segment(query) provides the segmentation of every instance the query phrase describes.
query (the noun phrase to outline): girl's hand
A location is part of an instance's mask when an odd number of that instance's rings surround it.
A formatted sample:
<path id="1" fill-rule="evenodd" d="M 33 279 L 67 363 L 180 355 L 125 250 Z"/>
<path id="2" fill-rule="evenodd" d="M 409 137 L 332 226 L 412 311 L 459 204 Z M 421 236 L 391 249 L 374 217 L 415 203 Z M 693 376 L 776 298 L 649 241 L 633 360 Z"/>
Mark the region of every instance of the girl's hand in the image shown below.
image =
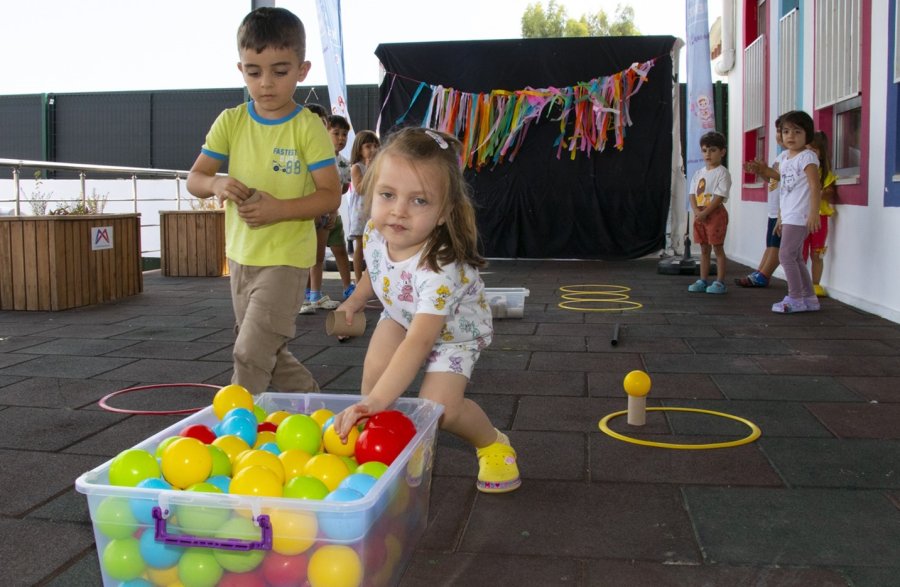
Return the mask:
<path id="1" fill-rule="evenodd" d="M 262 226 L 273 223 L 280 220 L 280 208 L 281 204 L 279 200 L 268 193 L 258 190 L 254 190 L 254 197 L 241 203 L 238 208 L 238 214 L 249 226 L 254 227 Z"/>
<path id="2" fill-rule="evenodd" d="M 334 429 L 343 443 L 346 444 L 351 428 L 356 425 L 359 420 L 370 417 L 374 414 L 385 410 L 388 407 L 370 396 L 366 396 L 362 401 L 343 410 L 334 417 L 333 424 Z"/>
<path id="3" fill-rule="evenodd" d="M 807 227 L 810 235 L 818 231 L 820 227 L 820 218 L 817 212 L 816 214 L 809 214 L 807 221 Z"/>
<path id="4" fill-rule="evenodd" d="M 229 176 L 215 178 L 212 187 L 213 192 L 217 197 L 221 206 L 226 200 L 230 200 L 239 205 L 246 199 L 250 197 L 253 191 L 237 179 Z"/>
<path id="5" fill-rule="evenodd" d="M 773 233 L 778 236 L 781 236 L 782 230 L 782 226 L 781 221 L 782 220 L 778 219 L 773 230 Z"/>

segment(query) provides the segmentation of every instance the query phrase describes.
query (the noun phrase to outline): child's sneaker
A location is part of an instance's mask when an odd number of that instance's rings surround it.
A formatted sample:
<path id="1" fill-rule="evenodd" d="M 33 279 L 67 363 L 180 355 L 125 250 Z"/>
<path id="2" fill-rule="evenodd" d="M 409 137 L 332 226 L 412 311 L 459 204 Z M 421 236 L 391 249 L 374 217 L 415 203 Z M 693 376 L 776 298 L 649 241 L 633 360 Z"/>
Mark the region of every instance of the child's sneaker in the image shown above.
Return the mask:
<path id="1" fill-rule="evenodd" d="M 303 303 L 298 313 L 302 315 L 316 314 L 316 303 L 307 298 Z"/>
<path id="2" fill-rule="evenodd" d="M 508 437 L 497 430 L 497 441 L 485 447 L 476 450 L 479 463 L 479 472 L 476 486 L 479 491 L 487 493 L 504 493 L 513 491 L 521 485 L 521 481 L 516 461 L 516 451 L 510 446 Z"/>
<path id="3" fill-rule="evenodd" d="M 776 313 L 795 313 L 808 311 L 806 303 L 803 299 L 797 299 L 787 296 L 781 301 L 773 304 L 772 311 Z"/>
<path id="4" fill-rule="evenodd" d="M 806 311 L 820 311 L 820 304 L 818 300 L 817 296 L 814 295 L 803 299 L 806 306 Z"/>
<path id="5" fill-rule="evenodd" d="M 699 279 L 689 286 L 688 291 L 693 293 L 700 292 L 705 292 L 710 285 L 704 279 Z"/>
<path id="6" fill-rule="evenodd" d="M 825 288 L 818 284 L 814 284 L 814 292 L 817 297 L 827 297 L 828 295 L 827 290 L 826 292 Z"/>
<path id="7" fill-rule="evenodd" d="M 735 278 L 735 284 L 744 287 L 767 287 L 769 284 L 769 278 L 757 270 L 752 272 L 745 277 Z"/>
<path id="8" fill-rule="evenodd" d="M 353 282 L 343 291 L 343 296 L 345 300 L 351 296 L 355 290 L 356 286 Z"/>
<path id="9" fill-rule="evenodd" d="M 723 294 L 727 292 L 727 288 L 723 282 L 716 280 L 710 285 L 705 289 L 705 292 L 711 294 Z"/>
<path id="10" fill-rule="evenodd" d="M 332 310 L 337 308 L 340 304 L 339 302 L 331 300 L 328 295 L 324 295 L 315 303 L 316 309 Z"/>

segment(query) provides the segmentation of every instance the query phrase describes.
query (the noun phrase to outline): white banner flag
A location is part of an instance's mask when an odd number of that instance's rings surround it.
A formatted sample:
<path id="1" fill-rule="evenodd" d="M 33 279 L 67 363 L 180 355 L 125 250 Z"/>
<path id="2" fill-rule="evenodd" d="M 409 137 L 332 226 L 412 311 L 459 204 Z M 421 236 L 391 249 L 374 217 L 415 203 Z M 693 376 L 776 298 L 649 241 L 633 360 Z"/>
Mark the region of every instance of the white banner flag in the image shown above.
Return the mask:
<path id="1" fill-rule="evenodd" d="M 325 67 L 332 113 L 345 117 L 351 125 L 351 130 L 348 136 L 347 147 L 341 152 L 348 160 L 354 137 L 354 134 L 346 100 L 347 93 L 345 79 L 341 22 L 340 0 L 317 0 L 317 6 L 323 53 L 323 60 Z"/>
<path id="2" fill-rule="evenodd" d="M 707 0 L 687 0 L 686 5 L 687 64 L 687 106 L 686 121 L 687 129 L 686 136 L 687 144 L 686 179 L 688 186 L 685 193 L 689 193 L 689 185 L 694 173 L 704 164 L 699 142 L 702 135 L 715 129 L 715 118 L 711 74 Z M 691 204 L 686 200 L 688 210 Z"/>

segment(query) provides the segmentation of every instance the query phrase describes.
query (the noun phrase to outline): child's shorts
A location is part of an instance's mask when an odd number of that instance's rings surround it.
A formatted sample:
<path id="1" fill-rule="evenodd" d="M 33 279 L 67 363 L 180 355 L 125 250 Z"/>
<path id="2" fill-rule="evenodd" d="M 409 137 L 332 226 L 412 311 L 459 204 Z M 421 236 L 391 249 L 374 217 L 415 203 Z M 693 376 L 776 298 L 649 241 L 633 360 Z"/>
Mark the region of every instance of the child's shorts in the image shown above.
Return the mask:
<path id="1" fill-rule="evenodd" d="M 694 220 L 693 229 L 694 242 L 698 244 L 719 245 L 723 245 L 724 243 L 728 222 L 728 214 L 726 209 L 720 205 L 702 222 Z M 700 208 L 701 211 L 705 208 Z"/>
<path id="2" fill-rule="evenodd" d="M 480 355 L 480 346 L 476 340 L 465 343 L 436 345 L 425 361 L 425 372 L 448 372 L 461 374 L 470 379 L 475 365 Z"/>
<path id="3" fill-rule="evenodd" d="M 343 224 L 340 215 L 337 215 L 335 219 L 335 224 L 329 234 L 327 242 L 327 247 L 346 247 L 346 242 L 343 229 Z"/>
<path id="4" fill-rule="evenodd" d="M 781 236 L 775 233 L 775 227 L 777 223 L 777 218 L 769 218 L 767 224 L 766 247 L 769 248 L 780 248 L 781 240 Z"/>
<path id="5" fill-rule="evenodd" d="M 317 230 L 325 228 L 329 224 L 331 220 L 331 214 L 325 214 L 315 218 L 315 227 Z"/>
<path id="6" fill-rule="evenodd" d="M 820 215 L 820 229 L 814 233 L 808 235 L 803 244 L 802 252 L 804 261 L 808 260 L 811 254 L 816 254 L 819 258 L 823 257 L 827 248 L 826 243 L 828 232 L 828 216 Z"/>

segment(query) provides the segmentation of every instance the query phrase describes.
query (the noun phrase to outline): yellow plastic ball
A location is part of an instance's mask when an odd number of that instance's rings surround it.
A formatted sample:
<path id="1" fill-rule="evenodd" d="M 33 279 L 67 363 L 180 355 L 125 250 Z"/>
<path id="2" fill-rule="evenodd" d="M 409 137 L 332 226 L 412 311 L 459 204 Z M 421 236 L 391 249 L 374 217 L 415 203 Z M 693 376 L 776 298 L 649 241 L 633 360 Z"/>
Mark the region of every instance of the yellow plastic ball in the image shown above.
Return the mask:
<path id="1" fill-rule="evenodd" d="M 261 446 L 266 443 L 276 443 L 276 432 L 266 430 L 258 432 L 256 440 L 253 448 L 257 449 Z"/>
<path id="2" fill-rule="evenodd" d="M 275 424 L 277 426 L 286 418 L 291 415 L 288 411 L 280 410 L 268 414 L 265 419 L 265 421 Z"/>
<path id="3" fill-rule="evenodd" d="M 274 510 L 269 513 L 272 526 L 272 533 L 273 537 L 272 550 L 282 555 L 291 556 L 306 552 L 316 541 L 318 530 L 318 522 L 315 513 L 309 512 L 289 510 Z"/>
<path id="4" fill-rule="evenodd" d="M 209 477 L 213 463 L 212 456 L 204 443 L 194 438 L 188 437 L 183 437 L 171 443 L 164 449 L 161 459 L 161 468 L 164 479 L 175 487 L 182 489 L 194 484 L 204 481 Z"/>
<path id="5" fill-rule="evenodd" d="M 326 453 L 322 453 L 312 457 L 307 463 L 304 468 L 305 474 L 316 478 L 323 482 L 330 491 L 334 491 L 343 479 L 348 476 L 350 472 L 347 466 L 339 456 Z"/>
<path id="6" fill-rule="evenodd" d="M 215 439 L 211 444 L 224 451 L 229 458 L 233 465 L 238 456 L 251 448 L 246 441 L 235 435 L 225 435 Z"/>
<path id="7" fill-rule="evenodd" d="M 218 419 L 222 419 L 228 411 L 234 408 L 242 407 L 252 411 L 254 407 L 253 397 L 247 389 L 237 384 L 231 384 L 221 388 L 215 395 L 213 401 L 213 410 Z"/>
<path id="8" fill-rule="evenodd" d="M 651 388 L 651 381 L 649 376 L 646 372 L 639 370 L 633 370 L 626 375 L 623 382 L 623 386 L 625 391 L 629 396 L 640 397 L 646 396 L 649 392 Z"/>
<path id="9" fill-rule="evenodd" d="M 147 578 L 156 586 L 167 587 L 174 584 L 179 581 L 178 570 L 178 566 L 176 565 L 168 568 L 158 569 L 148 565 L 146 569 Z"/>
<path id="10" fill-rule="evenodd" d="M 351 548 L 343 545 L 326 545 L 316 550 L 310 558 L 308 569 L 308 580 L 311 587 L 357 587 L 362 583 L 363 569 L 359 555 Z"/>
<path id="11" fill-rule="evenodd" d="M 342 456 L 353 456 L 355 451 L 355 446 L 360 433 L 356 427 L 352 427 L 349 432 L 346 444 L 342 443 L 340 438 L 334 429 L 333 425 L 329 425 L 325 430 L 323 436 L 323 442 L 326 453 Z"/>
<path id="12" fill-rule="evenodd" d="M 240 454 L 235 461 L 233 467 L 233 476 L 250 466 L 261 466 L 267 468 L 277 477 L 280 484 L 283 484 L 285 480 L 284 468 L 278 456 L 271 452 L 264 450 L 249 450 Z"/>
<path id="13" fill-rule="evenodd" d="M 330 418 L 334 416 L 334 412 L 326 408 L 321 408 L 311 413 L 310 416 L 312 418 L 319 424 L 320 428 L 324 427 L 326 421 Z"/>
<path id="14" fill-rule="evenodd" d="M 245 468 L 236 473 L 233 477 L 230 486 L 230 494 L 264 497 L 282 497 L 283 487 L 276 474 L 269 469 L 265 467 L 257 465 L 253 465 Z"/>
<path id="15" fill-rule="evenodd" d="M 279 454 L 278 458 L 281 462 L 284 470 L 285 482 L 295 477 L 305 475 L 305 466 L 312 456 L 308 453 L 300 449 L 290 449 Z"/>

